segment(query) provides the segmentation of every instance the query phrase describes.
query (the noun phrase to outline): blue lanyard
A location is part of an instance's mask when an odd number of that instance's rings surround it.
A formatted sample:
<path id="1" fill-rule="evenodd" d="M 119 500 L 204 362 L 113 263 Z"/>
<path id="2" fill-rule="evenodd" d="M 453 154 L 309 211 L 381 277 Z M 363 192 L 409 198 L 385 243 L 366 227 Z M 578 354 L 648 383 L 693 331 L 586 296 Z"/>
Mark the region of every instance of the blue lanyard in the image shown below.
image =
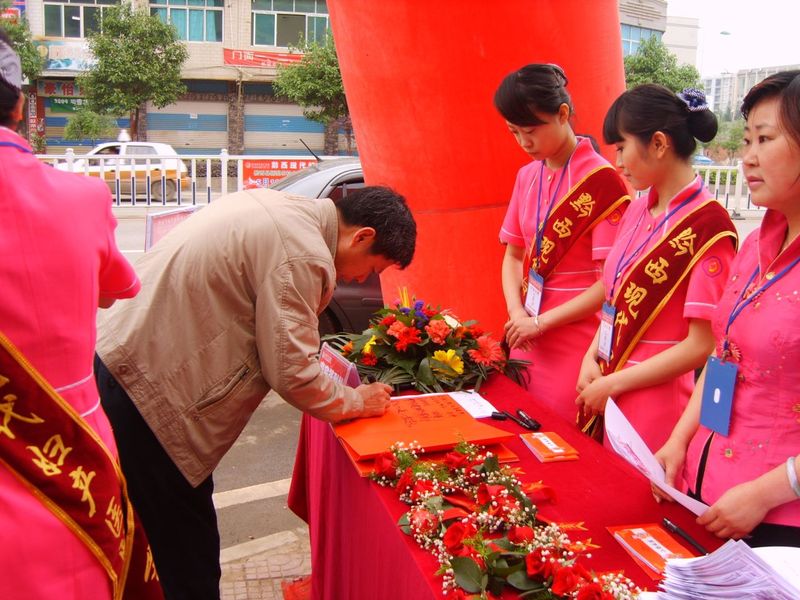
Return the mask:
<path id="1" fill-rule="evenodd" d="M 788 265 L 773 277 L 769 279 L 751 294 L 748 298 L 743 300 L 744 295 L 760 271 L 760 265 L 757 265 L 755 269 L 746 283 L 743 287 L 729 316 L 725 331 L 725 337 L 723 342 L 722 355 L 723 362 L 728 355 L 729 341 L 729 331 L 732 325 L 743 309 L 751 303 L 761 294 L 782 278 L 800 261 L 800 257 L 797 257 Z"/>
<path id="2" fill-rule="evenodd" d="M 624 269 L 637 257 L 639 253 L 650 241 L 667 221 L 670 217 L 697 197 L 703 189 L 702 182 L 697 190 L 677 206 L 666 213 L 659 223 L 654 227 L 652 231 L 640 246 L 626 258 L 626 253 L 642 222 L 644 217 L 645 211 L 641 213 L 637 222 L 626 245 L 621 254 L 616 267 L 613 273 L 613 277 L 611 291 L 609 297 L 609 301 L 613 300 L 618 279 L 620 278 Z"/>
<path id="3" fill-rule="evenodd" d="M 18 149 L 18 150 L 27 153 L 32 154 L 34 153 L 30 150 L 19 144 L 18 144 L 11 142 L 0 142 L 0 147 L 12 147 Z"/>
<path id="4" fill-rule="evenodd" d="M 558 181 L 557 185 L 548 205 L 544 219 L 544 221 L 540 221 L 540 214 L 542 190 L 545 163 L 542 161 L 540 169 L 537 201 L 536 220 L 537 228 L 535 238 L 536 257 L 540 256 L 541 248 L 541 244 L 543 240 L 544 227 L 550 215 L 562 183 L 567 171 L 572 154 L 565 163 L 560 177 Z"/>

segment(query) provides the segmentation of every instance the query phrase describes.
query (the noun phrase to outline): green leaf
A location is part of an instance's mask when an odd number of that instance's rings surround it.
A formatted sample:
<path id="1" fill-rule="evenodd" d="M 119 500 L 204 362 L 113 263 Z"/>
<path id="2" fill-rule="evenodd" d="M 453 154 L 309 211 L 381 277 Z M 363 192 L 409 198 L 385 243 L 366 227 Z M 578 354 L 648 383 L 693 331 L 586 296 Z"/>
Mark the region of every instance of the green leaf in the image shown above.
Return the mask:
<path id="1" fill-rule="evenodd" d="M 424 358 L 420 363 L 419 367 L 417 371 L 417 379 L 426 385 L 431 386 L 435 384 L 435 378 L 430 366 L 428 358 Z"/>
<path id="2" fill-rule="evenodd" d="M 542 591 L 546 589 L 544 585 L 540 582 L 537 582 L 529 579 L 525 570 L 520 569 L 508 575 L 507 580 L 508 584 L 519 590 L 528 592 L 529 591 Z"/>
<path id="3" fill-rule="evenodd" d="M 490 473 L 496 472 L 500 470 L 500 466 L 499 461 L 496 455 L 492 455 L 492 456 L 485 459 L 483 463 L 483 467 L 485 472 Z"/>
<path id="4" fill-rule="evenodd" d="M 466 557 L 455 557 L 450 561 L 454 572 L 456 584 L 466 591 L 472 593 L 480 593 L 485 589 L 484 574 L 478 564 L 472 558 Z"/>
<path id="5" fill-rule="evenodd" d="M 410 522 L 409 517 L 409 513 L 404 513 L 398 521 L 398 526 L 406 535 L 411 535 Z"/>

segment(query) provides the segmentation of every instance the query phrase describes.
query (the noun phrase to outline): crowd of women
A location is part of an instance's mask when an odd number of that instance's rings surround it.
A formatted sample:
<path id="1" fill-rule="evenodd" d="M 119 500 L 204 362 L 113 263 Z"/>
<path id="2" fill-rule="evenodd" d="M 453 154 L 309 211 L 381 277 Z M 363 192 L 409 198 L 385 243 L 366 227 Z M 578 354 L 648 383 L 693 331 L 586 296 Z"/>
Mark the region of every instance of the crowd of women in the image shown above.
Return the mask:
<path id="1" fill-rule="evenodd" d="M 605 113 L 603 140 L 616 148 L 616 167 L 640 197 L 631 201 L 625 183 L 586 137 L 576 135 L 570 123 L 573 110 L 564 70 L 553 64 L 530 64 L 506 76 L 495 93 L 495 105 L 519 145 L 533 159 L 518 174 L 499 239 L 507 245 L 502 266 L 502 284 L 508 312 L 506 338 L 515 357 L 530 360 L 528 385 L 534 396 L 599 440 L 603 438 L 602 413 L 611 397 L 664 466 L 668 482 L 711 506 L 698 522 L 721 537 L 746 538 L 751 545 L 800 545 L 800 487 L 798 473 L 800 438 L 800 272 L 800 170 L 800 70 L 776 73 L 754 87 L 744 99 L 743 170 L 755 205 L 766 208 L 762 225 L 737 248 L 737 233 L 727 212 L 711 195 L 690 165 L 698 140 L 709 143 L 717 133 L 717 121 L 700 90 L 689 89 L 677 94 L 659 85 L 647 84 L 625 91 Z"/>

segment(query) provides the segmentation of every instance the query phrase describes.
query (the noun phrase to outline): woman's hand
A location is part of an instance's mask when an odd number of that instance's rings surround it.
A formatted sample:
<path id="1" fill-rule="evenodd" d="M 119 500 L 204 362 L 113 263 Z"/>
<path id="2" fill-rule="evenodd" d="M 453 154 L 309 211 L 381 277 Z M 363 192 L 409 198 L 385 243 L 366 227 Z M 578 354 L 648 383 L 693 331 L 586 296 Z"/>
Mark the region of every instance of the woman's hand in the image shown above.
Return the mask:
<path id="1" fill-rule="evenodd" d="M 511 315 L 509 320 L 505 325 L 505 336 L 510 348 L 525 350 L 529 348 L 531 343 L 536 339 L 541 336 L 544 332 L 541 315 L 538 319 L 531 317 L 523 310 L 521 313 L 517 312 Z"/>
<path id="2" fill-rule="evenodd" d="M 596 414 L 603 414 L 608 398 L 614 393 L 613 386 L 613 374 L 606 376 L 600 376 L 589 383 L 581 392 L 576 400 L 576 404 L 581 407 L 585 416 L 590 417 Z"/>
<path id="3" fill-rule="evenodd" d="M 676 487 L 675 483 L 678 476 L 682 471 L 685 460 L 687 448 L 685 444 L 670 438 L 654 455 L 657 460 L 665 470 L 665 482 L 672 487 Z M 655 499 L 659 504 L 662 500 L 675 501 L 655 485 L 651 483 L 651 489 Z"/>
<path id="4" fill-rule="evenodd" d="M 600 378 L 602 375 L 599 365 L 592 354 L 586 354 L 583 359 L 582 362 L 576 387 L 576 391 L 580 393 L 590 384 L 595 380 Z"/>
<path id="5" fill-rule="evenodd" d="M 750 533 L 757 525 L 761 523 L 769 510 L 769 506 L 764 503 L 763 498 L 764 494 L 756 480 L 752 480 L 733 487 L 727 491 L 711 506 L 707 512 L 697 519 L 697 523 L 704 526 L 708 531 L 720 537 L 725 538 L 739 539 Z"/>

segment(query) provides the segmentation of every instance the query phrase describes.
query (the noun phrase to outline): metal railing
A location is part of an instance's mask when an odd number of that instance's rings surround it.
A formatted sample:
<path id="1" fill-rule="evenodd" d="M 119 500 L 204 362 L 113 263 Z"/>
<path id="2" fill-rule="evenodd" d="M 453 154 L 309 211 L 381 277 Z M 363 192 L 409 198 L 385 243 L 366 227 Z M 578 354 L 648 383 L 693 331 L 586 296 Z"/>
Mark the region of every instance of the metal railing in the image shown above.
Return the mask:
<path id="1" fill-rule="evenodd" d="M 61 155 L 49 154 L 37 155 L 41 160 L 59 169 L 100 178 L 108 185 L 116 206 L 178 206 L 204 204 L 212 201 L 222 195 L 252 187 L 252 181 L 245 181 L 244 161 L 258 161 L 276 165 L 269 171 L 272 181 L 297 170 L 304 165 L 316 163 L 316 159 L 306 156 L 270 156 L 230 155 L 224 149 L 217 155 L 76 155 L 72 149 L 68 149 Z"/>

